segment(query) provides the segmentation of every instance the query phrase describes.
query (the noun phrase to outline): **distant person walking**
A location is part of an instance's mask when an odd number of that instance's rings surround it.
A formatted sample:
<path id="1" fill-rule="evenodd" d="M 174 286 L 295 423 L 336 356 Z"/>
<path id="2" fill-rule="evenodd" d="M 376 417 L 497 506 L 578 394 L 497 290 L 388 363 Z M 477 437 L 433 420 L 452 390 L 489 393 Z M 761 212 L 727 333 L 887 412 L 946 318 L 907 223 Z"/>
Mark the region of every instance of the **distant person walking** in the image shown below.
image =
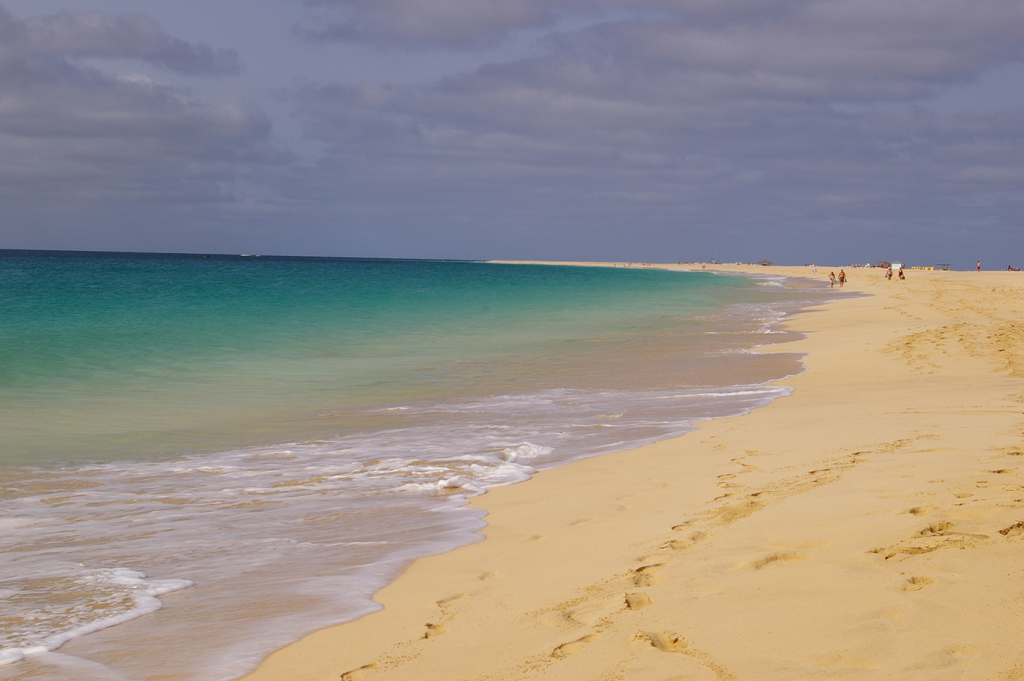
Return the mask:
<path id="1" fill-rule="evenodd" d="M 893 273 L 891 266 L 889 267 L 888 267 L 886 272 L 885 277 L 887 280 L 892 281 L 891 280 Z"/>
<path id="2" fill-rule="evenodd" d="M 981 272 L 981 266 L 980 261 L 981 260 L 977 261 L 977 271 Z"/>
<path id="3" fill-rule="evenodd" d="M 817 270 L 816 266 L 813 262 L 812 265 L 812 273 L 815 273 L 816 275 Z"/>
<path id="4" fill-rule="evenodd" d="M 901 280 L 905 280 L 904 272 L 903 271 L 902 267 L 900 267 L 898 273 L 898 278 Z"/>
<path id="5" fill-rule="evenodd" d="M 846 281 L 847 277 L 845 272 L 842 268 L 838 276 L 838 280 L 841 288 L 843 287 Z"/>
<path id="6" fill-rule="evenodd" d="M 830 288 L 833 288 L 836 280 L 836 276 L 835 276 L 834 272 L 830 272 L 829 277 L 830 284 Z"/>

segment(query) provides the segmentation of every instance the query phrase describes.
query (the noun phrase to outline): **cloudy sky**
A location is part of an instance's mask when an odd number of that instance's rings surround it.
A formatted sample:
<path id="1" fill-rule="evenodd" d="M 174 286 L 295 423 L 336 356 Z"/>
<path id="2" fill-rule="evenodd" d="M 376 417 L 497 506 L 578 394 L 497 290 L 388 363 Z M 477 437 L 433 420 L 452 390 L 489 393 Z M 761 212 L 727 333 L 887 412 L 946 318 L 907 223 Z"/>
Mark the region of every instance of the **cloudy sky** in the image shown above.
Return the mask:
<path id="1" fill-rule="evenodd" d="M 0 248 L 230 252 L 386 257 L 623 259 L 669 261 L 704 259 L 847 263 L 889 259 L 997 268 L 1024 264 L 1024 7 L 1020 0 L 124 0 L 0 0 Z"/>

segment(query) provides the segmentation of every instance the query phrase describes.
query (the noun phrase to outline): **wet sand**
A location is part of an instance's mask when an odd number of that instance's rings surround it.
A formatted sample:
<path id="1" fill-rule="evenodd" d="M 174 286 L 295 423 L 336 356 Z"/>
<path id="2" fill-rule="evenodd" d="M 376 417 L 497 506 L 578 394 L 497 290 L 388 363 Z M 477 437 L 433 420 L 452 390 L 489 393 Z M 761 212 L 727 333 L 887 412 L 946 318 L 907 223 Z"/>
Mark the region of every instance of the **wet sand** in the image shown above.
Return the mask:
<path id="1" fill-rule="evenodd" d="M 1024 273 L 907 271 L 908 280 L 887 282 L 878 269 L 851 269 L 846 291 L 865 294 L 829 302 L 786 323 L 807 337 L 764 351 L 806 353 L 807 372 L 778 382 L 795 392 L 745 416 L 708 421 L 686 436 L 541 472 L 528 482 L 496 489 L 472 501 L 487 512 L 486 541 L 418 561 L 375 597 L 385 609 L 348 624 L 321 630 L 270 656 L 246 681 L 602 679 L 1024 679 L 1024 292 Z M 718 269 L 827 279 L 829 268 L 714 266 Z"/>

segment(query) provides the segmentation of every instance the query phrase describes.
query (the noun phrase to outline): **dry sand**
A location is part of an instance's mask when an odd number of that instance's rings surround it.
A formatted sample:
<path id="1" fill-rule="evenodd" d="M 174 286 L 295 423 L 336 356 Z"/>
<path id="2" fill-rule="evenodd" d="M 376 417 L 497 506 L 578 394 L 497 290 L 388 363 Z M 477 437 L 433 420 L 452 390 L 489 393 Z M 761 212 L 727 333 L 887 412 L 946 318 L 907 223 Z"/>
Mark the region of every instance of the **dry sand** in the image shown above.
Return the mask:
<path id="1" fill-rule="evenodd" d="M 742 417 L 713 420 L 681 438 L 544 471 L 528 482 L 494 490 L 472 502 L 489 512 L 486 541 L 417 562 L 376 597 L 386 609 L 352 623 L 322 630 L 270 656 L 248 681 L 291 681 L 351 679 L 425 681 L 551 679 L 581 680 L 828 679 L 1024 679 L 1024 272 L 908 272 L 908 281 L 884 281 L 880 269 L 853 269 L 846 289 L 871 295 L 837 300 L 794 318 L 787 325 L 808 334 L 804 340 L 766 350 L 806 352 L 807 373 L 778 382 L 795 393 Z M 755 268 L 762 272 L 810 276 L 810 268 Z M 830 268 L 819 267 L 816 277 L 824 281 Z"/>

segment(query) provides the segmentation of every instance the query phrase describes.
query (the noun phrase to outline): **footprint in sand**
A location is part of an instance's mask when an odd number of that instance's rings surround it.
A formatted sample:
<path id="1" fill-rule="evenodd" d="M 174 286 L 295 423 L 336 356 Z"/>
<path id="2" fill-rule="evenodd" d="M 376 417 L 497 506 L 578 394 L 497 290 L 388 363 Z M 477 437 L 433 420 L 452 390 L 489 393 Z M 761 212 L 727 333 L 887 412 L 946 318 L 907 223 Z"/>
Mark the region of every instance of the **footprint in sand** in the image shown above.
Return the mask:
<path id="1" fill-rule="evenodd" d="M 589 634 L 576 640 L 561 645 L 552 650 L 551 656 L 557 659 L 562 659 L 568 656 L 576 653 L 583 649 L 586 645 L 598 639 L 599 634 Z"/>
<path id="2" fill-rule="evenodd" d="M 652 604 L 651 600 L 644 592 L 638 592 L 634 593 L 629 593 L 625 594 L 625 599 L 628 609 L 633 610 L 639 610 Z"/>
<path id="3" fill-rule="evenodd" d="M 1024 533 L 1024 521 L 1015 523 L 1015 524 L 998 531 L 999 533 L 1007 537 L 1011 537 L 1020 535 Z"/>
<path id="4" fill-rule="evenodd" d="M 906 580 L 902 587 L 904 591 L 908 591 L 912 592 L 921 590 L 925 586 L 933 584 L 935 580 L 929 577 L 924 577 L 912 576 Z"/>
<path id="5" fill-rule="evenodd" d="M 634 574 L 633 581 L 636 586 L 644 587 L 645 586 L 652 586 L 661 582 L 663 578 L 657 577 L 656 573 L 666 566 L 669 563 L 658 563 L 656 564 L 642 566 L 634 570 Z"/>
<path id="6" fill-rule="evenodd" d="M 675 633 L 667 631 L 659 632 L 637 632 L 632 638 L 630 642 L 641 645 L 649 645 L 663 652 L 674 653 L 682 653 L 686 651 L 688 647 L 687 641 Z"/>
<path id="7" fill-rule="evenodd" d="M 729 524 L 746 517 L 761 509 L 763 505 L 755 501 L 745 501 L 734 504 L 723 506 L 718 508 L 714 512 L 720 522 L 724 524 Z"/>
<path id="8" fill-rule="evenodd" d="M 798 562 L 810 558 L 810 555 L 796 552 L 777 552 L 766 555 L 750 564 L 756 570 L 760 570 L 772 565 L 782 562 Z"/>
<path id="9" fill-rule="evenodd" d="M 697 519 L 692 519 L 673 526 L 670 528 L 674 531 L 685 531 L 692 528 L 692 527 L 697 521 Z"/>
<path id="10" fill-rule="evenodd" d="M 909 514 L 917 516 L 928 515 L 938 509 L 931 506 L 918 506 L 908 509 L 906 512 Z"/>
<path id="11" fill-rule="evenodd" d="M 731 473 L 717 476 L 718 481 L 717 486 L 723 489 L 733 489 L 745 487 L 743 484 L 735 482 L 729 482 L 738 476 L 737 474 Z"/>
<path id="12" fill-rule="evenodd" d="M 944 534 L 954 527 L 954 523 L 947 521 L 938 521 L 931 524 L 927 527 L 919 531 L 919 536 L 931 536 Z"/>
<path id="13" fill-rule="evenodd" d="M 378 668 L 378 664 L 374 662 L 344 673 L 340 677 L 340 681 L 356 681 L 363 678 L 369 674 L 374 670 Z"/>
<path id="14" fill-rule="evenodd" d="M 907 557 L 929 553 L 942 549 L 955 548 L 967 548 L 973 546 L 979 541 L 987 539 L 987 535 L 956 532 L 950 531 L 955 527 L 954 523 L 947 521 L 936 521 L 905 540 L 888 548 L 872 549 L 872 553 L 885 554 L 883 558 L 887 561 L 893 560 L 897 561 L 906 559 Z"/>
<path id="15" fill-rule="evenodd" d="M 683 540 L 671 540 L 660 546 L 660 548 L 669 549 L 675 551 L 689 549 L 699 542 L 707 538 L 709 534 L 702 531 L 697 531 L 692 533 L 689 537 Z"/>
<path id="16" fill-rule="evenodd" d="M 448 633 L 448 630 L 444 628 L 444 624 L 433 624 L 427 621 L 427 630 L 423 634 L 423 638 L 432 638 Z"/>
<path id="17" fill-rule="evenodd" d="M 468 594 L 460 593 L 437 601 L 437 605 L 443 607 L 461 599 L 466 598 Z"/>
<path id="18" fill-rule="evenodd" d="M 570 526 L 576 526 L 591 522 L 595 519 L 591 518 L 583 518 L 585 519 L 580 519 L 572 522 L 571 521 Z"/>
<path id="19" fill-rule="evenodd" d="M 500 571 L 489 571 L 487 572 L 481 573 L 478 577 L 479 580 L 484 581 L 490 580 L 496 578 L 500 576 Z"/>

